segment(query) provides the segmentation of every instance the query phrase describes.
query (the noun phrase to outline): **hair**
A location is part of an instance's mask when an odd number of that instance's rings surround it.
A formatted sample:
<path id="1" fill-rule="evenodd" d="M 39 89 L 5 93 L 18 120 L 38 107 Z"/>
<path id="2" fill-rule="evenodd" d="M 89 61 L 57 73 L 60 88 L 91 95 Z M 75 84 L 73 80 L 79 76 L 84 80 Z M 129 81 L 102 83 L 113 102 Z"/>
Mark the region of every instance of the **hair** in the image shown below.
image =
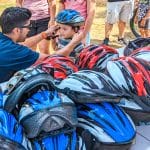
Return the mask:
<path id="1" fill-rule="evenodd" d="M 6 8 L 3 12 L 0 17 L 0 25 L 3 33 L 6 34 L 11 33 L 14 28 L 24 25 L 31 17 L 32 14 L 30 10 L 25 8 L 15 7 L 8 7 L 10 8 Z"/>

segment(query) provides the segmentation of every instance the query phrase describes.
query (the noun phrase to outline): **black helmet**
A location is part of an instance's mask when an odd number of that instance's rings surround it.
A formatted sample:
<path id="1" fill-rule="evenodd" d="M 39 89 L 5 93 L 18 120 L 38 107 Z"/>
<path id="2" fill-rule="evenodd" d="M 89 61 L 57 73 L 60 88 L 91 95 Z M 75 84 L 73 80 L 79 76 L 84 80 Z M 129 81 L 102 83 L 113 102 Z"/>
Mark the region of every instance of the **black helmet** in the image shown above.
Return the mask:
<path id="1" fill-rule="evenodd" d="M 5 98 L 6 96 L 3 106 L 3 108 L 9 112 L 10 112 L 14 111 L 15 107 L 16 109 L 20 108 L 24 101 L 34 93 L 42 89 L 53 90 L 53 78 L 48 74 L 41 70 L 37 68 L 27 68 L 29 69 L 22 70 L 17 72 L 7 83 L 7 85 L 3 92 L 4 92 Z"/>
<path id="2" fill-rule="evenodd" d="M 142 123 L 146 123 L 150 122 L 150 106 L 146 105 L 148 106 L 146 107 L 149 108 L 149 112 L 148 109 L 144 109 L 146 108 L 144 107 L 143 107 L 138 103 L 137 102 L 139 98 L 140 97 L 135 97 L 134 99 L 130 99 L 122 98 L 118 104 L 120 106 L 125 110 L 126 113 L 127 111 L 127 115 L 128 113 L 136 125 L 140 125 Z"/>
<path id="3" fill-rule="evenodd" d="M 77 131 L 82 138 L 84 139 L 87 150 L 98 150 L 96 149 L 103 150 L 109 149 L 113 150 L 120 149 L 126 150 L 127 148 L 128 150 L 131 145 L 136 133 L 135 131 L 135 127 L 131 119 L 127 114 L 123 112 L 121 108 L 115 104 L 111 103 L 103 102 L 99 104 L 80 104 L 77 106 L 78 122 L 79 120 Z"/>
<path id="4" fill-rule="evenodd" d="M 65 94 L 76 102 L 83 103 L 87 103 L 92 102 L 97 103 L 95 102 L 108 101 L 119 102 L 119 98 L 122 97 L 122 93 L 117 86 L 112 80 L 111 78 L 110 78 L 106 75 L 102 73 L 99 73 L 95 71 L 89 70 L 84 70 L 71 74 L 73 75 L 67 76 L 69 77 L 65 79 L 58 85 L 56 85 L 56 89 L 61 92 Z"/>
<path id="5" fill-rule="evenodd" d="M 126 46 L 124 50 L 124 54 L 125 56 L 129 56 L 134 50 L 147 46 L 150 44 L 150 38 L 138 38 L 134 40 L 129 42 L 127 46 Z"/>

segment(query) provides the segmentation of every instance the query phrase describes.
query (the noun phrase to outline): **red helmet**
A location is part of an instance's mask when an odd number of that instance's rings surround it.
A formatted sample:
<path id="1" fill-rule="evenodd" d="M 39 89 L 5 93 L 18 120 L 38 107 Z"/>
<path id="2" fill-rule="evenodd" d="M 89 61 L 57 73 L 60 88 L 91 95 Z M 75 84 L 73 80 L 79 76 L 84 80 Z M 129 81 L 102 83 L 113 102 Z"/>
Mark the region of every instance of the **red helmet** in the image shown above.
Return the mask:
<path id="1" fill-rule="evenodd" d="M 146 47 L 140 48 L 132 52 L 130 55 L 131 56 L 138 58 L 143 59 L 150 62 L 150 46 L 148 46 Z"/>
<path id="2" fill-rule="evenodd" d="M 81 69 L 89 69 L 93 70 L 94 69 L 99 70 L 103 70 L 105 68 L 108 61 L 113 59 L 114 58 L 118 58 L 118 52 L 114 49 L 110 47 L 103 45 L 100 46 L 96 45 L 91 45 L 87 47 L 83 50 L 82 51 L 79 55 L 76 61 L 76 63 L 80 70 Z"/>
<path id="3" fill-rule="evenodd" d="M 150 91 L 145 85 L 148 85 L 149 89 L 150 87 L 150 63 L 144 62 L 144 60 L 137 59 L 132 57 L 124 57 L 119 60 L 126 68 L 129 72 L 135 84 L 135 86 L 137 90 L 137 95 L 140 96 L 144 96 L 148 95 L 148 94 Z"/>
<path id="4" fill-rule="evenodd" d="M 59 55 L 53 55 L 49 57 L 40 64 L 39 67 L 44 71 L 52 75 L 57 81 L 61 81 L 61 80 L 66 78 L 69 75 L 73 73 L 78 71 L 78 68 L 77 67 L 72 60 L 68 57 L 63 56 Z"/>

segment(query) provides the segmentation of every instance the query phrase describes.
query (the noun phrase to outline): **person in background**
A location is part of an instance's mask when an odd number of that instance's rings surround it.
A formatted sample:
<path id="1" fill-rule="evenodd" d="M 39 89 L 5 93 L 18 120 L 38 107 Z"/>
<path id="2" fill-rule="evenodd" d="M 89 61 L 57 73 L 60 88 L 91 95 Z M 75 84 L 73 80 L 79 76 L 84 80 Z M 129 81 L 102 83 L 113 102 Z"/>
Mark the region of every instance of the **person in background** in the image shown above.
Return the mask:
<path id="1" fill-rule="evenodd" d="M 30 30 L 31 25 L 30 22 L 31 13 L 29 9 L 17 7 L 10 7 L 5 9 L 2 13 L 0 17 L 0 25 L 2 30 L 2 34 L 0 31 L 0 83 L 7 81 L 12 77 L 14 73 L 18 71 L 40 63 L 46 58 L 50 55 L 39 53 L 30 49 L 29 47 L 32 47 L 42 40 L 47 38 L 49 36 L 54 36 L 56 32 L 58 26 L 54 26 L 41 33 L 27 39 L 27 35 Z M 83 38 L 83 34 L 82 32 L 79 34 L 75 34 L 71 41 L 70 41 L 68 45 L 58 51 L 54 53 L 57 54 L 67 56 L 72 52 L 75 46 L 79 43 L 80 43 Z"/>
<path id="2" fill-rule="evenodd" d="M 56 8 L 55 1 L 53 0 L 16 0 L 16 6 L 21 7 L 27 8 L 32 12 L 31 23 L 32 26 L 29 33 L 28 32 L 28 37 L 30 37 L 38 34 L 45 30 L 52 25 L 54 25 L 55 20 L 54 22 Z M 49 40 L 45 39 L 42 40 L 42 41 L 38 43 L 38 45 L 40 52 L 47 54 L 49 54 Z M 31 48 L 33 49 L 37 49 L 37 45 Z"/>
<path id="3" fill-rule="evenodd" d="M 66 9 L 59 12 L 56 17 L 56 22 L 59 27 L 59 29 L 57 33 L 58 34 L 58 38 L 54 39 L 53 42 L 53 49 L 57 51 L 57 50 L 61 49 L 67 45 L 68 44 L 69 44 L 74 35 L 75 34 L 79 32 L 81 27 L 84 25 L 84 21 L 85 21 L 84 17 L 81 16 L 80 13 L 74 10 L 70 9 Z M 75 58 L 81 52 L 84 47 L 84 45 L 80 42 L 74 49 L 70 54 L 69 56 Z"/>
<path id="4" fill-rule="evenodd" d="M 137 19 L 136 23 L 138 23 L 139 30 L 142 37 L 147 38 L 145 37 L 150 37 L 150 0 L 139 0 L 138 7 L 137 15 Z"/>
<path id="5" fill-rule="evenodd" d="M 127 44 L 124 38 L 124 36 L 126 25 L 129 21 L 131 17 L 133 8 L 132 6 L 133 4 L 132 0 L 108 0 L 107 5 L 107 12 L 105 26 L 105 37 L 103 41 L 103 44 L 108 45 L 109 45 L 109 41 L 110 41 L 109 39 L 111 32 L 113 28 L 113 25 L 116 23 L 118 23 L 118 27 L 119 31 L 118 40 L 119 43 L 125 45 Z"/>
<path id="6" fill-rule="evenodd" d="M 95 4 L 96 6 L 95 0 L 59 0 L 59 11 L 63 10 L 64 9 L 72 9 L 77 11 L 80 12 L 81 16 L 83 16 L 85 18 L 85 22 L 83 30 L 84 36 L 85 37 L 83 41 L 83 45 L 84 43 L 86 47 L 87 46 L 90 45 L 90 34 L 89 34 L 93 21 L 95 13 Z"/>

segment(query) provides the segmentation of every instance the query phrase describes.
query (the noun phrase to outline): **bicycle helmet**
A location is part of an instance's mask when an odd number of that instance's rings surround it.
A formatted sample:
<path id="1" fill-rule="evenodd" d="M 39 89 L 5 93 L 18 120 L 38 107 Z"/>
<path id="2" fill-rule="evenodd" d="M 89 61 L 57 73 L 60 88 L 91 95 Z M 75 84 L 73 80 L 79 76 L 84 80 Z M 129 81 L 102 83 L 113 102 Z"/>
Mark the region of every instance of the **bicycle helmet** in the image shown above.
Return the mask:
<path id="1" fill-rule="evenodd" d="M 31 144 L 27 138 L 25 137 L 22 126 L 18 124 L 14 116 L 5 111 L 6 110 L 0 109 L 0 149 L 5 150 L 32 150 Z"/>
<path id="2" fill-rule="evenodd" d="M 78 68 L 77 67 L 69 57 L 67 57 L 59 55 L 53 55 L 49 57 L 39 65 L 39 69 L 40 68 L 47 73 L 53 76 L 57 84 L 58 81 L 58 83 L 62 80 L 64 79 L 69 75 L 73 73 L 78 71 Z"/>
<path id="3" fill-rule="evenodd" d="M 99 104 L 81 104 L 77 106 L 78 122 L 79 120 L 77 131 L 82 138 L 84 139 L 87 150 L 98 150 L 96 149 L 103 150 L 117 150 L 122 149 L 124 150 L 129 149 L 136 134 L 135 129 L 135 127 L 131 119 L 127 114 L 123 112 L 121 108 L 115 104 L 111 103 L 103 102 Z"/>
<path id="4" fill-rule="evenodd" d="M 104 45 L 99 46 L 97 45 L 91 45 L 89 46 L 82 50 L 82 51 L 79 55 L 76 61 L 76 65 L 80 68 L 78 69 L 85 69 L 96 70 L 103 71 L 105 68 L 108 61 L 113 59 L 114 58 L 118 58 L 119 55 L 117 51 L 114 49 Z"/>
<path id="5" fill-rule="evenodd" d="M 122 97 L 122 92 L 112 80 L 106 75 L 102 73 L 99 73 L 95 71 L 89 70 L 81 70 L 83 71 L 79 71 L 70 75 L 59 84 L 54 87 L 59 91 L 65 94 L 69 97 L 76 102 L 83 103 L 88 103 L 90 102 L 95 103 L 103 101 L 105 98 L 105 101 L 108 101 L 119 102 L 119 98 Z"/>
<path id="6" fill-rule="evenodd" d="M 28 138 L 33 138 L 42 137 L 48 134 L 49 135 L 54 135 L 58 134 L 62 132 L 67 132 L 71 130 L 74 130 L 77 124 L 77 120 L 76 109 L 75 105 L 71 99 L 70 99 L 66 96 L 57 92 L 58 91 L 50 91 L 44 90 L 38 92 L 34 94 L 28 99 L 25 102 L 22 106 L 19 113 L 19 120 L 23 127 L 24 127 L 26 134 Z"/>
<path id="7" fill-rule="evenodd" d="M 144 61 L 149 61 L 150 63 L 150 46 L 148 47 L 146 47 L 140 48 L 134 51 L 130 54 L 130 56 L 142 59 L 146 60 Z"/>
<path id="8" fill-rule="evenodd" d="M 5 97 L 3 104 L 3 108 L 9 112 L 13 112 L 19 109 L 26 99 L 39 90 L 43 89 L 52 90 L 53 90 L 53 78 L 48 74 L 41 70 L 37 68 L 30 68 L 23 70 L 19 71 L 8 81 L 4 91 L 3 90 Z"/>
<path id="9" fill-rule="evenodd" d="M 124 54 L 125 56 L 129 56 L 134 50 L 147 46 L 149 46 L 150 44 L 150 38 L 138 38 L 134 40 L 129 42 L 127 46 L 126 46 L 124 50 Z"/>
<path id="10" fill-rule="evenodd" d="M 33 141 L 33 144 L 34 150 L 51 150 L 49 149 L 56 150 L 86 150 L 84 142 L 82 138 L 78 135 L 77 135 L 76 131 L 73 131 L 73 132 L 65 134 L 60 134 L 56 136 L 51 136 L 44 138 L 40 140 L 37 140 Z"/>
<path id="11" fill-rule="evenodd" d="M 150 67 L 150 63 L 146 62 L 146 61 L 131 57 L 122 57 L 117 60 L 108 62 L 106 71 L 107 69 L 108 74 L 119 87 L 123 90 L 130 93 L 130 94 L 133 93 L 136 95 L 141 96 L 145 96 L 149 95 L 150 89 L 149 91 L 150 85 L 150 71 L 149 73 Z"/>
<path id="12" fill-rule="evenodd" d="M 83 25 L 85 20 L 84 17 L 81 16 L 80 13 L 75 10 L 70 9 L 67 9 L 60 11 L 56 17 L 56 21 L 57 23 L 69 25 L 74 27 Z"/>
<path id="13" fill-rule="evenodd" d="M 131 99 L 122 98 L 120 101 L 121 102 L 117 104 L 124 109 L 127 114 L 129 114 L 132 119 L 136 125 L 140 125 L 140 123 L 146 123 L 150 122 L 150 117 L 149 113 L 150 115 L 150 110 L 148 111 L 141 107 L 136 101 L 137 100 Z"/>

